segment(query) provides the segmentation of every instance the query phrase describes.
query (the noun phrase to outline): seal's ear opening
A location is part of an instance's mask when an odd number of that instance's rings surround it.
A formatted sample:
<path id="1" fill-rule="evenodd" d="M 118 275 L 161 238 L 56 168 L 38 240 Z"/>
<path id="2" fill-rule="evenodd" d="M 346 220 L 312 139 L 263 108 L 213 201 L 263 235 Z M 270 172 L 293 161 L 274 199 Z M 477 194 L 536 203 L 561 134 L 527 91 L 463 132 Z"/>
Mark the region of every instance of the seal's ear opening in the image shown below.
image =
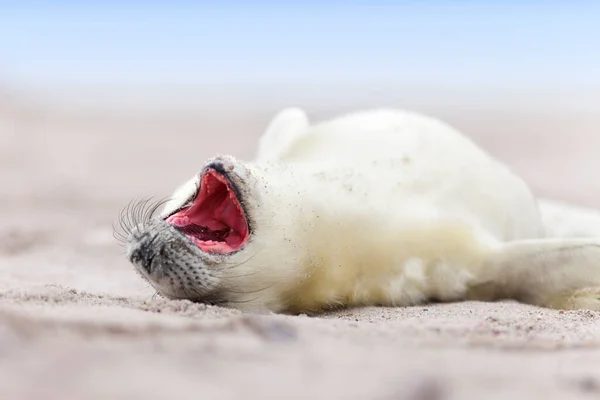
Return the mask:
<path id="1" fill-rule="evenodd" d="M 183 209 L 169 217 L 166 221 L 188 237 L 204 251 L 208 252 L 226 254 L 239 250 L 247 241 L 249 237 L 248 222 L 240 201 L 227 178 L 213 169 L 209 169 L 202 177 L 199 192 L 191 206 Z"/>

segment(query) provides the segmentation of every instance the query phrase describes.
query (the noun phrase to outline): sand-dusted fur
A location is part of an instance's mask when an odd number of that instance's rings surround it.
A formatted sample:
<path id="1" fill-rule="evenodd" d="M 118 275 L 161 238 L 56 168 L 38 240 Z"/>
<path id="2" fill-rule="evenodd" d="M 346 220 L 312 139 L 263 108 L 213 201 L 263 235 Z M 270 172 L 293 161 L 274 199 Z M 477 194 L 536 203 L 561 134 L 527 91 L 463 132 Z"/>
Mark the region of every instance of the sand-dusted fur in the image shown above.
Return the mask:
<path id="1" fill-rule="evenodd" d="M 281 111 L 272 121 L 260 141 L 255 161 L 246 163 L 225 155 L 208 160 L 201 172 L 178 189 L 163 210 L 162 216 L 134 221 L 128 237 L 128 255 L 138 271 L 163 295 L 229 305 L 248 310 L 270 310 L 280 312 L 312 312 L 340 306 L 383 305 L 402 306 L 435 301 L 470 299 L 492 300 L 510 298 L 547 307 L 600 309 L 600 216 L 594 212 L 547 201 L 537 202 L 526 183 L 459 132 L 438 120 L 402 110 L 375 110 L 360 112 L 311 125 L 304 111 L 295 108 Z M 228 254 L 212 254 L 204 251 L 161 219 L 195 199 L 203 173 L 210 167 L 220 167 L 240 191 L 240 198 L 251 229 L 249 241 L 238 251 Z"/>

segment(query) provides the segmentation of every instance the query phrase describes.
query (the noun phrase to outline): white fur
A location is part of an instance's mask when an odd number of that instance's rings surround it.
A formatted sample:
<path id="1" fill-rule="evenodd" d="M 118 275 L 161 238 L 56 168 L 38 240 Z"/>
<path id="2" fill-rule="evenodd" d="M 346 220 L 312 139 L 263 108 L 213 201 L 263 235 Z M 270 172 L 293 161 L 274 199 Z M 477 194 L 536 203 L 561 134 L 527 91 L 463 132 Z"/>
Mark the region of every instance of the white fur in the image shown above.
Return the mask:
<path id="1" fill-rule="evenodd" d="M 254 224 L 252 238 L 243 250 L 231 256 L 228 264 L 240 264 L 230 272 L 239 277 L 230 281 L 238 290 L 230 294 L 242 307 L 301 312 L 337 306 L 418 304 L 433 299 L 448 301 L 468 298 L 487 299 L 510 297 L 536 304 L 567 308 L 600 308 L 595 291 L 583 288 L 600 286 L 600 214 L 594 214 L 594 224 L 584 222 L 594 212 L 561 206 L 550 201 L 542 202 L 542 215 L 537 201 L 524 181 L 453 128 L 437 120 L 410 112 L 395 110 L 377 110 L 354 113 L 311 126 L 303 110 L 285 109 L 276 116 L 260 141 L 256 160 L 249 164 L 226 158 L 248 183 L 247 207 Z M 193 179 L 177 192 L 167 210 L 186 200 L 198 181 Z M 579 239 L 556 238 L 593 235 L 599 238 Z"/>

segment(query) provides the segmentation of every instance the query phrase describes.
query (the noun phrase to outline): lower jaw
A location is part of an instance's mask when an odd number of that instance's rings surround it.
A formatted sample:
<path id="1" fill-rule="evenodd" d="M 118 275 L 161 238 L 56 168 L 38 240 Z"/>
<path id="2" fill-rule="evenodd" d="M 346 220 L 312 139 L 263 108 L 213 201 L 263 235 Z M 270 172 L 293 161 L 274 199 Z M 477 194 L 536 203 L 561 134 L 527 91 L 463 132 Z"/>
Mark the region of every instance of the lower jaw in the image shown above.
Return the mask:
<path id="1" fill-rule="evenodd" d="M 234 253 L 240 249 L 238 248 L 233 248 L 225 242 L 205 242 L 199 241 L 192 239 L 197 246 L 205 253 L 214 253 L 221 254 L 225 255 Z"/>
<path id="2" fill-rule="evenodd" d="M 247 236 L 243 241 L 236 232 L 233 237 L 226 241 L 218 240 L 202 240 L 193 234 L 186 232 L 187 225 L 178 225 L 176 221 L 164 221 L 179 233 L 191 241 L 202 251 L 206 253 L 214 253 L 226 255 L 234 253 L 243 248 L 248 239 Z"/>

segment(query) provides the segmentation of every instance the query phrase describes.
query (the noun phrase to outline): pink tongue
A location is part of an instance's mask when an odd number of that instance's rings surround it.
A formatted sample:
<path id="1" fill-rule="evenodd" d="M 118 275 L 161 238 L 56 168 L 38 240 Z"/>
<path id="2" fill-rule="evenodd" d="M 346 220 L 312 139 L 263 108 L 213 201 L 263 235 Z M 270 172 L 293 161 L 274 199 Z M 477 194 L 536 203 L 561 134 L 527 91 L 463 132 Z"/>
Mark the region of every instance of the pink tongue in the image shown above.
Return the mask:
<path id="1" fill-rule="evenodd" d="M 222 221 L 230 227 L 234 227 L 238 221 L 238 211 L 236 205 L 227 197 L 220 206 L 215 210 L 214 217 Z"/>
<path id="2" fill-rule="evenodd" d="M 202 224 L 199 225 L 205 226 L 210 229 L 213 230 L 219 230 L 224 229 L 230 227 L 226 223 L 221 220 L 217 219 L 212 216 L 207 216 L 204 218 L 202 218 Z"/>

